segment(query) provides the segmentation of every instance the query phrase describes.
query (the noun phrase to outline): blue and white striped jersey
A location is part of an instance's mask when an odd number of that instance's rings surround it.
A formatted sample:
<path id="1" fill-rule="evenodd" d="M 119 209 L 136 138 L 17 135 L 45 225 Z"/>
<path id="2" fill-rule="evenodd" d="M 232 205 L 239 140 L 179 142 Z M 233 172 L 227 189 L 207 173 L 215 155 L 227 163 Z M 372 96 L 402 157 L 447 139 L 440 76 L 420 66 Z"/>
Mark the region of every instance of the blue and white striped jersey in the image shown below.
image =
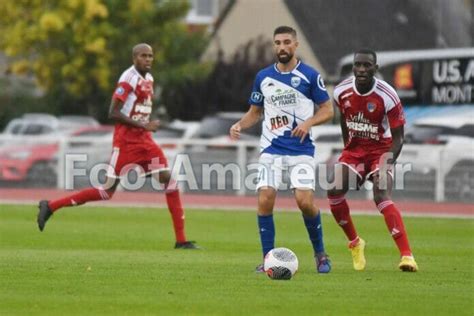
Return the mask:
<path id="1" fill-rule="evenodd" d="M 300 138 L 291 136 L 291 132 L 296 126 L 314 115 L 314 105 L 323 103 L 329 99 L 322 77 L 315 69 L 299 61 L 296 67 L 290 72 L 280 72 L 274 64 L 261 70 L 256 76 L 249 102 L 249 105 L 264 106 L 264 119 L 262 123 L 262 134 L 260 142 L 261 153 L 296 156 L 297 155 L 305 155 L 314 156 L 315 150 L 311 133 L 300 144 Z"/>

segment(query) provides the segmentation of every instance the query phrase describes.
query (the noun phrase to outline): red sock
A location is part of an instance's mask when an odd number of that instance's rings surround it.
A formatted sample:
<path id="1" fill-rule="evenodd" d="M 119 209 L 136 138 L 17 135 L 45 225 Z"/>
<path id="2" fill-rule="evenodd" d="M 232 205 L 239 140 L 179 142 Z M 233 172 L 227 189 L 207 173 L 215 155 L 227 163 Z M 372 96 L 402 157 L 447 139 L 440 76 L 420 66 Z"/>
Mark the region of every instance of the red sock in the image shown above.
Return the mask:
<path id="1" fill-rule="evenodd" d="M 185 217 L 180 198 L 179 191 L 177 190 L 165 193 L 168 207 L 171 214 L 174 229 L 177 242 L 185 242 L 186 238 L 184 228 L 184 221 Z"/>
<path id="2" fill-rule="evenodd" d="M 412 253 L 409 244 L 402 217 L 399 211 L 391 200 L 387 200 L 378 204 L 377 207 L 384 217 L 387 227 L 393 238 L 400 252 L 401 256 L 412 256 Z"/>
<path id="3" fill-rule="evenodd" d="M 357 233 L 352 221 L 350 214 L 349 207 L 343 195 L 339 196 L 335 196 L 329 197 L 329 202 L 331 211 L 336 221 L 340 226 L 343 230 L 347 237 L 349 241 L 355 241 L 358 237 Z"/>
<path id="4" fill-rule="evenodd" d="M 103 200 L 107 200 L 111 198 L 114 192 L 114 191 L 110 190 L 106 190 L 94 188 L 89 188 L 83 190 L 79 192 L 66 197 L 55 200 L 49 201 L 49 206 L 52 212 L 54 212 L 63 207 L 67 207 L 72 206 L 81 205 L 87 202 L 94 201 Z"/>

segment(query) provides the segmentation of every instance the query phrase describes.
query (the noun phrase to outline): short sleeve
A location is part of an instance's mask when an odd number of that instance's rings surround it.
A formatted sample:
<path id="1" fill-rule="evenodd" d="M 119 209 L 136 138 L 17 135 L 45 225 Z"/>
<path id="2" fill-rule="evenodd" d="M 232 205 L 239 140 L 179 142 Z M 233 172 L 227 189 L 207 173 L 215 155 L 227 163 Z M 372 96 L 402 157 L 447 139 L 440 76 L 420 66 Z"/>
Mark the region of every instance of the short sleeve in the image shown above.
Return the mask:
<path id="1" fill-rule="evenodd" d="M 311 84 L 311 95 L 313 102 L 317 104 L 321 104 L 329 100 L 329 96 L 326 89 L 323 78 L 317 71 L 315 76 L 313 76 Z"/>
<path id="2" fill-rule="evenodd" d="M 261 78 L 258 73 L 253 84 L 252 91 L 250 97 L 248 101 L 249 105 L 263 106 L 264 97 L 261 90 L 260 85 L 261 87 Z"/>
<path id="3" fill-rule="evenodd" d="M 399 103 L 392 108 L 392 109 L 387 112 L 388 121 L 389 121 L 390 128 L 395 128 L 404 125 L 406 122 L 402 105 L 399 101 Z"/>
<path id="4" fill-rule="evenodd" d="M 119 82 L 116 88 L 112 97 L 113 99 L 117 99 L 123 102 L 126 100 L 129 94 L 129 93 L 133 91 L 133 87 L 127 82 L 126 82 L 122 81 L 124 82 Z"/>

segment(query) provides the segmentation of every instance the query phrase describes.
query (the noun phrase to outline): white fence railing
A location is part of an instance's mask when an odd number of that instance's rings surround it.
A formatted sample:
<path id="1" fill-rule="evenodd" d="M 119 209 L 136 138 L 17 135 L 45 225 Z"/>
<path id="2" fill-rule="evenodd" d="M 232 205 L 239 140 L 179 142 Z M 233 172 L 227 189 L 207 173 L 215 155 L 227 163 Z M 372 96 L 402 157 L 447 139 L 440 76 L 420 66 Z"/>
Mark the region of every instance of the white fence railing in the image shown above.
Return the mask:
<path id="1" fill-rule="evenodd" d="M 459 193 L 460 198 L 473 202 L 474 180 L 474 147 L 456 147 L 445 145 L 405 145 L 398 162 L 402 164 L 409 164 L 410 168 L 414 175 L 409 186 L 406 190 L 407 195 L 417 190 L 430 192 L 425 196 L 436 201 L 454 200 Z M 112 149 L 112 142 L 111 135 L 96 137 L 70 137 L 58 135 L 39 136 L 0 135 L 0 172 L 4 172 L 7 164 L 11 166 L 23 166 L 24 169 L 34 165 L 36 160 L 48 160 L 54 168 L 56 179 L 55 183 L 58 188 L 64 188 L 66 175 L 71 173 L 71 165 L 66 165 L 66 158 L 68 154 L 86 154 L 89 158 L 85 164 L 87 170 L 95 163 L 107 163 Z M 171 165 L 177 154 L 185 152 L 190 154 L 190 159 L 193 160 L 193 153 L 199 153 L 201 158 L 211 162 L 232 163 L 236 164 L 242 173 L 242 178 L 246 177 L 248 162 L 255 162 L 258 155 L 259 141 L 240 141 L 234 142 L 227 139 L 212 140 L 200 139 L 158 139 L 159 143 L 168 157 Z M 341 151 L 341 144 L 333 143 L 316 143 L 318 163 L 325 163 Z M 29 179 L 11 180 L 5 179 L 4 174 L 0 173 L 0 179 L 3 185 Z M 242 195 L 247 193 L 245 186 L 241 185 L 234 194 Z M 48 153 L 41 153 L 47 144 L 57 146 L 50 149 Z M 193 169 L 200 168 L 200 160 L 196 159 L 193 163 Z M 371 197 L 371 191 L 367 190 L 366 198 Z M 424 177 L 429 180 L 415 184 Z M 433 189 L 427 189 L 433 183 Z"/>

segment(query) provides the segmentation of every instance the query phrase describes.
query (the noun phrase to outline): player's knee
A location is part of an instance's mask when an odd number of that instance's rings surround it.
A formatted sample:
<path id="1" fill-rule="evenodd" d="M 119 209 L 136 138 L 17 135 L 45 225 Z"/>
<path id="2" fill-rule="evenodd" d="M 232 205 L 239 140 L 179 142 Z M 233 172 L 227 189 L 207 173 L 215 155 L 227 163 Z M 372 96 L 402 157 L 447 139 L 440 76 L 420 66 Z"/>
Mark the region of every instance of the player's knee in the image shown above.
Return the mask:
<path id="1" fill-rule="evenodd" d="M 334 197 L 339 196 L 345 195 L 346 191 L 344 190 L 334 188 L 327 190 L 327 196 L 329 199 Z"/>
<path id="2" fill-rule="evenodd" d="M 273 194 L 259 194 L 258 202 L 260 208 L 270 209 L 273 207 L 274 201 L 275 198 Z"/>
<path id="3" fill-rule="evenodd" d="M 300 210 L 304 211 L 312 211 L 313 207 L 314 207 L 313 200 L 311 199 L 297 199 L 297 204 Z"/>
<path id="4" fill-rule="evenodd" d="M 166 185 L 170 182 L 171 178 L 171 176 L 170 172 L 166 171 L 164 171 L 159 173 L 159 182 Z"/>
<path id="5" fill-rule="evenodd" d="M 374 195 L 373 200 L 376 205 L 380 204 L 382 202 L 390 199 L 390 196 L 385 192 L 375 192 Z"/>
<path id="6" fill-rule="evenodd" d="M 115 192 L 115 188 L 111 189 L 103 190 L 105 189 L 99 189 L 103 201 L 104 200 L 110 200 L 113 196 Z"/>

